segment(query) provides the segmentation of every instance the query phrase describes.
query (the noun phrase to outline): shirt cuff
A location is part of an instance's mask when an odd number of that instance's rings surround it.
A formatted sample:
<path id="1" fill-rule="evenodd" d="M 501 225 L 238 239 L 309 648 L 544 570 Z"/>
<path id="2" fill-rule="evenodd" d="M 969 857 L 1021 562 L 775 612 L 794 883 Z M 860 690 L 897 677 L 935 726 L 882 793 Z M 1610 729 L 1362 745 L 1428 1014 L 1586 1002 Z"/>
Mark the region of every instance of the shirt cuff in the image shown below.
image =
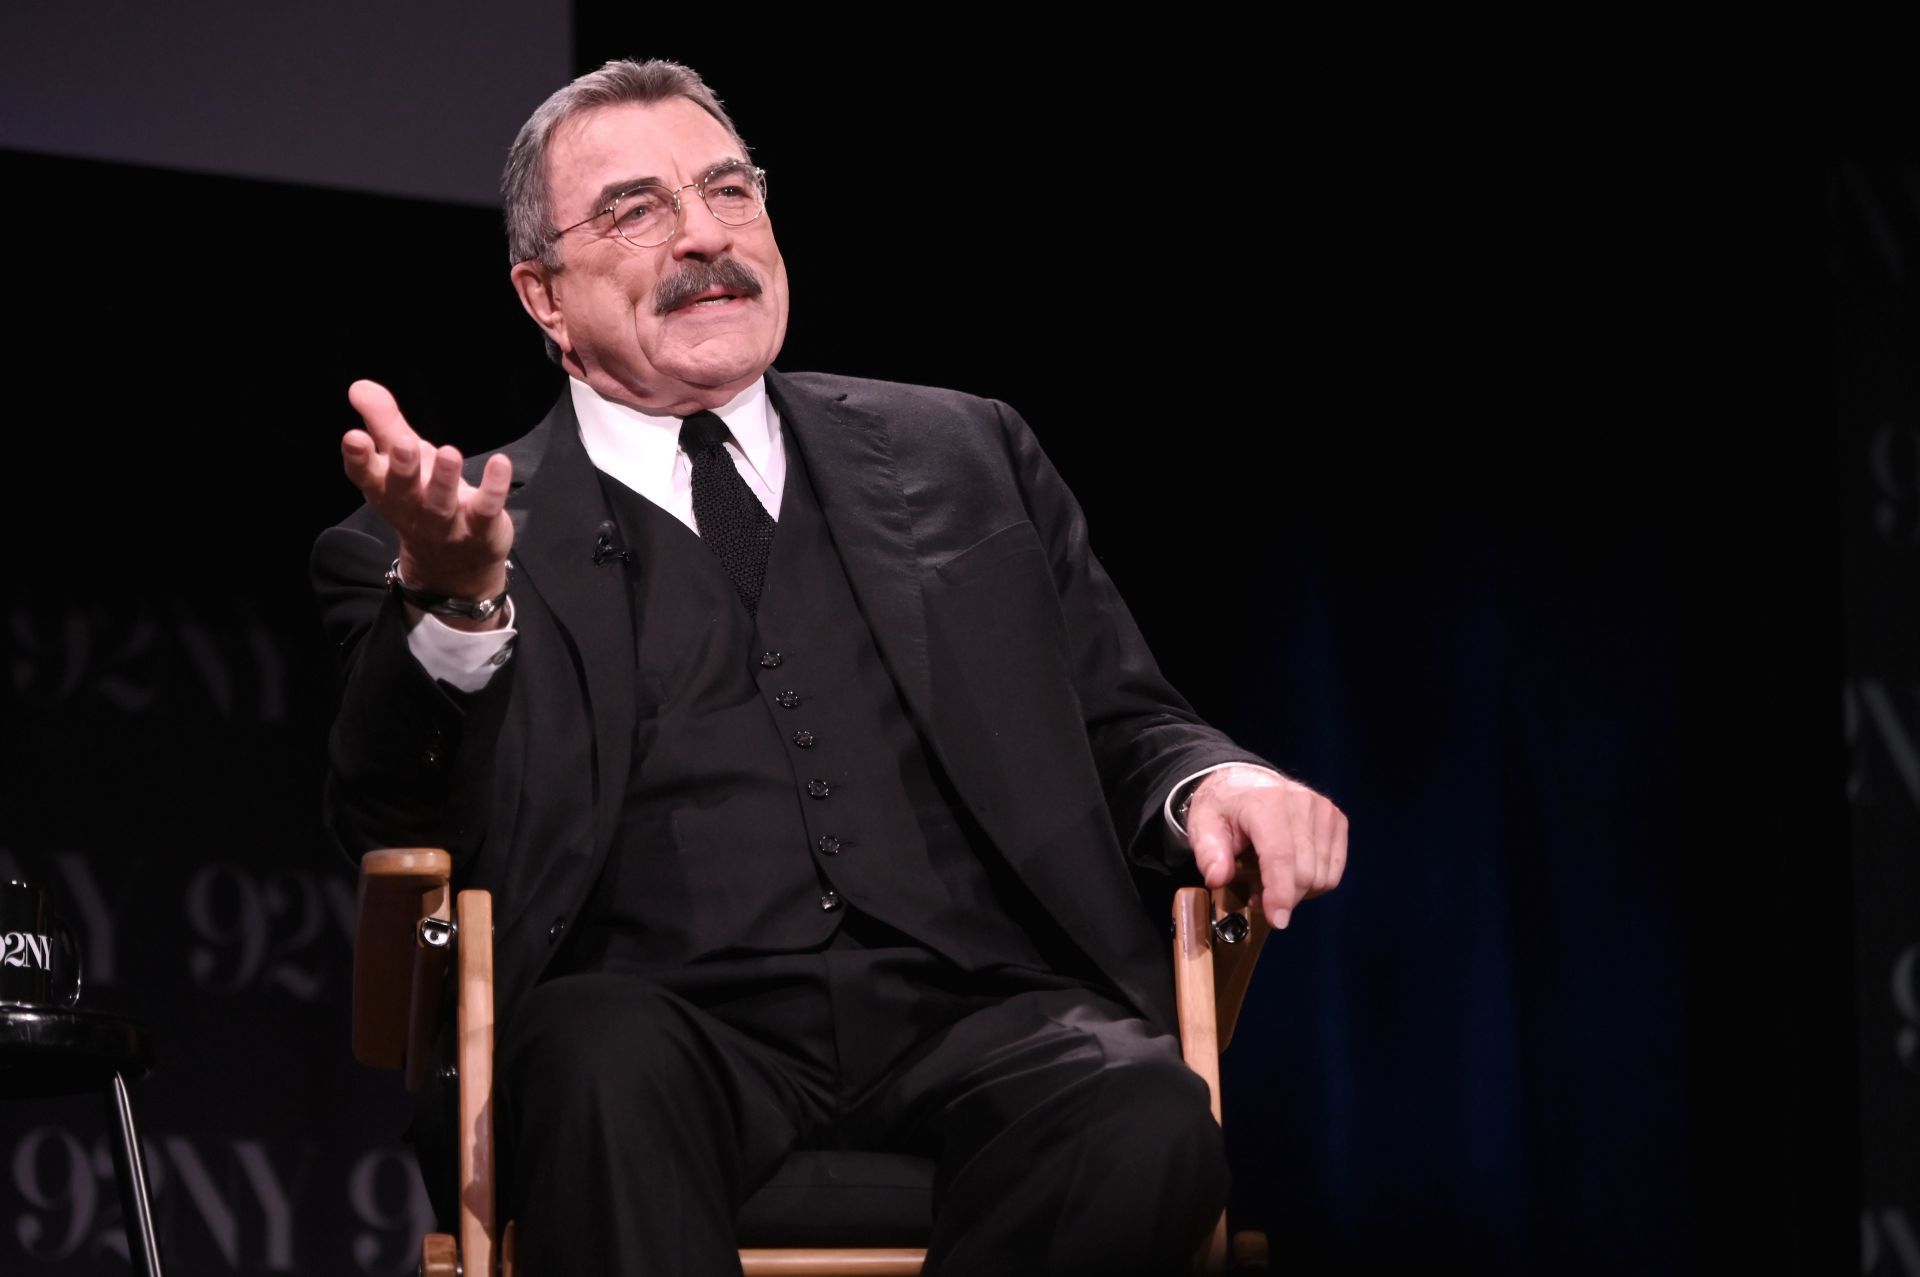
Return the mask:
<path id="1" fill-rule="evenodd" d="M 1163 805 L 1163 814 L 1170 841 L 1178 848 L 1191 848 L 1187 833 L 1176 814 L 1199 780 L 1212 772 L 1231 766 L 1249 766 L 1283 778 L 1283 774 L 1274 769 L 1238 760 L 1233 760 L 1205 768 L 1184 778 L 1171 789 Z"/>
<path id="2" fill-rule="evenodd" d="M 476 632 L 459 630 L 445 624 L 436 617 L 409 604 L 405 606 L 412 623 L 407 640 L 409 649 L 422 668 L 432 677 L 468 694 L 480 691 L 510 658 L 515 637 L 513 600 L 509 597 L 502 608 L 503 624 L 499 629 Z"/>

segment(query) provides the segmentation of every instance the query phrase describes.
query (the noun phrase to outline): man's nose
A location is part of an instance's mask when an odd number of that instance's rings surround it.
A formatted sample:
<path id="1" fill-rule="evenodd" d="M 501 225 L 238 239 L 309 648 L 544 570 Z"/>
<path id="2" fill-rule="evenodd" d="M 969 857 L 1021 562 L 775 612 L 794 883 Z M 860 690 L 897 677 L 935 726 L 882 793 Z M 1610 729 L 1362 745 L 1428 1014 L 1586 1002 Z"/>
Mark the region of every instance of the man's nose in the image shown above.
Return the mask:
<path id="1" fill-rule="evenodd" d="M 717 219 L 696 191 L 682 191 L 679 224 L 671 244 L 672 253 L 675 258 L 692 257 L 708 258 L 720 256 L 730 247 L 734 229 Z"/>

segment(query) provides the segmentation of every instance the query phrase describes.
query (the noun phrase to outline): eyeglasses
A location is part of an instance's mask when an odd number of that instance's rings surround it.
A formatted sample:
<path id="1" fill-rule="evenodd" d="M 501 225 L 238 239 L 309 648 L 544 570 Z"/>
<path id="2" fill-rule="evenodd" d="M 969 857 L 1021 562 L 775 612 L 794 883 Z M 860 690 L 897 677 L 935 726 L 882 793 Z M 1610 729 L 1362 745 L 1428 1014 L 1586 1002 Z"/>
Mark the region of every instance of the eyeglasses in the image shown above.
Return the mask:
<path id="1" fill-rule="evenodd" d="M 697 181 L 674 189 L 655 184 L 638 185 L 618 195 L 612 202 L 574 225 L 552 232 L 549 244 L 571 231 L 610 214 L 614 231 L 636 247 L 652 247 L 668 242 L 680 227 L 682 208 L 680 192 L 695 188 L 711 214 L 724 225 L 741 226 L 754 222 L 764 214 L 767 197 L 766 170 L 733 160 L 709 170 Z"/>

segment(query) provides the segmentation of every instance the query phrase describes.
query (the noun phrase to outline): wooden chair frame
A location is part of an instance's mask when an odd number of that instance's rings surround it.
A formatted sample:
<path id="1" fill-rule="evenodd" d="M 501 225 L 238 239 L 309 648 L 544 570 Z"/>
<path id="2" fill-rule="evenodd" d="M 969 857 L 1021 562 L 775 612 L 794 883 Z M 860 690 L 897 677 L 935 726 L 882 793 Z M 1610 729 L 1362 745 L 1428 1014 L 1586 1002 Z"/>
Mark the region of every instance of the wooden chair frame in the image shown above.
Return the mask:
<path id="1" fill-rule="evenodd" d="M 450 892 L 451 858 L 438 848 L 372 851 L 362 859 L 354 959 L 353 1045 L 357 1059 L 374 1067 L 404 1070 L 410 1092 L 426 1081 L 449 970 L 457 981 L 456 1012 L 459 1208 L 457 1235 L 433 1234 L 422 1240 L 422 1277 L 513 1277 L 514 1225 L 497 1230 L 491 1097 L 493 1078 L 493 959 L 491 897 L 486 891 Z M 1172 945 L 1180 1039 L 1184 1060 L 1208 1084 L 1214 1118 L 1221 1118 L 1219 1055 L 1231 1033 L 1269 925 L 1249 904 L 1246 879 L 1215 892 L 1192 886 L 1177 891 L 1172 910 Z M 906 1248 L 814 1248 L 741 1250 L 745 1277 L 919 1277 L 925 1250 Z M 1228 1271 L 1228 1238 L 1224 1213 L 1193 1263 L 1195 1275 Z M 1256 1232 L 1233 1237 L 1234 1266 L 1265 1267 L 1266 1238 Z"/>

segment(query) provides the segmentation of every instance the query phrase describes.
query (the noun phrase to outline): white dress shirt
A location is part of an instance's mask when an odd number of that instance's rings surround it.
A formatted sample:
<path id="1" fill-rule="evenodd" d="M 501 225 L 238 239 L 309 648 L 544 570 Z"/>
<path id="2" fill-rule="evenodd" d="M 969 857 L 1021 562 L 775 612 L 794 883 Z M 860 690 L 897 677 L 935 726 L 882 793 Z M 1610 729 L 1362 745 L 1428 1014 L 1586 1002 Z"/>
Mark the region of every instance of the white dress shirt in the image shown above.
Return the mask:
<path id="1" fill-rule="evenodd" d="M 585 451 L 596 468 L 657 505 L 698 534 L 693 509 L 690 459 L 678 446 L 681 418 L 653 416 L 603 399 L 578 379 L 571 379 L 570 389 Z M 771 517 L 778 519 L 787 468 L 781 424 L 761 379 L 716 411 L 734 437 L 725 447 L 740 475 Z"/>

